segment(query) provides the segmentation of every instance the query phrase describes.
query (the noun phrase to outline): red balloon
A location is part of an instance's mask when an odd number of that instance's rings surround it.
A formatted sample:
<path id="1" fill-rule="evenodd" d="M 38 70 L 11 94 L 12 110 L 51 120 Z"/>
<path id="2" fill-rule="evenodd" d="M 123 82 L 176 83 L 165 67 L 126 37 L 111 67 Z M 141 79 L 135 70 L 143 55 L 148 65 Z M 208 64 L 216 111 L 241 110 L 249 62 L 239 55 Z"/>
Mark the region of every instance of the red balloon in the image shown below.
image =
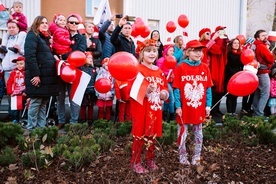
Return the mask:
<path id="1" fill-rule="evenodd" d="M 136 37 L 139 35 L 137 31 L 136 30 L 135 23 L 134 25 L 133 23 L 132 28 L 131 36 Z"/>
<path id="2" fill-rule="evenodd" d="M 140 36 L 145 30 L 146 28 L 146 26 L 143 20 L 141 19 L 143 18 L 137 17 L 135 21 L 135 29 Z"/>
<path id="3" fill-rule="evenodd" d="M 240 71 L 233 75 L 230 79 L 227 86 L 227 89 L 230 94 L 237 96 L 246 96 L 252 93 L 257 89 L 259 82 L 258 77 L 253 73 L 249 71 Z"/>
<path id="4" fill-rule="evenodd" d="M 247 64 L 248 65 L 250 65 L 257 69 L 258 69 L 259 65 L 258 61 L 254 59 L 253 61 Z"/>
<path id="5" fill-rule="evenodd" d="M 70 65 L 75 67 L 79 67 L 85 64 L 86 60 L 86 57 L 84 53 L 80 51 L 74 51 L 71 53 L 70 54 L 67 59 L 67 61 Z"/>
<path id="6" fill-rule="evenodd" d="M 246 41 L 246 39 L 244 35 L 240 34 L 235 37 L 240 41 L 240 45 L 244 45 Z"/>
<path id="7" fill-rule="evenodd" d="M 148 26 L 147 25 L 144 31 L 144 32 L 141 33 L 141 37 L 145 38 L 149 36 L 150 34 L 150 30 Z"/>
<path id="8" fill-rule="evenodd" d="M 179 16 L 178 19 L 178 24 L 183 28 L 187 27 L 189 23 L 188 17 L 185 15 L 183 14 Z"/>
<path id="9" fill-rule="evenodd" d="M 169 21 L 166 25 L 166 28 L 169 33 L 173 33 L 176 29 L 176 25 L 173 21 Z"/>
<path id="10" fill-rule="evenodd" d="M 177 61 L 175 57 L 173 56 L 167 56 L 164 61 L 164 66 L 169 69 L 174 69 L 177 63 Z"/>
<path id="11" fill-rule="evenodd" d="M 254 51 L 250 49 L 244 49 L 241 54 L 241 60 L 244 65 L 245 65 L 253 61 L 255 57 Z"/>
<path id="12" fill-rule="evenodd" d="M 137 75 L 138 74 L 138 70 L 137 65 L 138 67 L 138 62 L 136 58 L 131 54 L 127 52 L 122 51 L 116 53 L 111 56 L 108 62 L 108 68 L 110 73 L 116 80 L 123 81 L 130 81 L 134 79 Z"/>
<path id="13" fill-rule="evenodd" d="M 70 83 L 74 82 L 74 81 L 76 78 L 76 71 L 75 67 L 72 66 L 68 64 L 66 64 L 62 66 L 60 75 L 62 80 L 68 83 Z"/>
<path id="14" fill-rule="evenodd" d="M 100 93 L 106 93 L 110 91 L 111 89 L 111 81 L 109 79 L 105 78 L 100 78 L 96 80 L 95 85 L 95 89 Z"/>

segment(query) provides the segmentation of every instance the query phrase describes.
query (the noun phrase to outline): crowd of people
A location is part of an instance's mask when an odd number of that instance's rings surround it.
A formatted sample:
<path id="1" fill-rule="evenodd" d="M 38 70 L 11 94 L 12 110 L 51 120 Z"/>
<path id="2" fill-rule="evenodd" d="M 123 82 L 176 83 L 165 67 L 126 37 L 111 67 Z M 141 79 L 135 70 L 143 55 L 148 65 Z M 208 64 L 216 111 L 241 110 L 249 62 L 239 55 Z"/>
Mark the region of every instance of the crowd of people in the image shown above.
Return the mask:
<path id="1" fill-rule="evenodd" d="M 241 59 L 242 49 L 249 48 L 254 50 L 256 59 L 259 63 L 258 73 L 259 85 L 256 91 L 243 99 L 242 113 L 260 116 L 265 116 L 265 107 L 269 106 L 271 110 L 270 114 L 276 114 L 276 98 L 275 87 L 276 69 L 274 65 L 274 55 L 268 48 L 267 32 L 263 30 L 256 31 L 253 42 L 242 43 L 239 38 L 229 38 L 226 33 L 226 26 L 217 26 L 213 32 L 208 28 L 202 28 L 199 32 L 199 38 L 184 43 L 183 35 L 176 36 L 171 43 L 162 44 L 158 30 L 153 30 L 148 38 L 137 44 L 131 34 L 132 26 L 125 15 L 121 18 L 116 26 L 114 25 L 115 15 L 106 20 L 100 28 L 96 27 L 91 20 L 83 21 L 78 14 L 63 15 L 59 13 L 54 15 L 51 24 L 44 15 L 36 17 L 27 31 L 26 17 L 22 13 L 23 3 L 15 1 L 13 5 L 13 13 L 7 22 L 8 32 L 3 37 L 0 49 L 2 61 L 1 66 L 1 80 L 2 87 L 0 95 L 3 95 L 3 86 L 6 86 L 6 92 L 11 98 L 15 96 L 22 96 L 22 104 L 28 104 L 28 130 L 46 126 L 46 112 L 50 97 L 56 98 L 58 122 L 57 126 L 61 129 L 66 122 L 65 100 L 66 94 L 70 94 L 72 90 L 72 84 L 64 81 L 57 73 L 56 65 L 57 59 L 66 61 L 71 52 L 78 51 L 85 53 L 86 61 L 79 69 L 91 76 L 90 80 L 86 88 L 81 105 L 77 104 L 69 98 L 70 108 L 70 114 L 69 123 L 73 124 L 86 122 L 91 126 L 94 119 L 102 119 L 111 120 L 114 100 L 116 99 L 116 108 L 115 112 L 118 122 L 131 121 L 132 125 L 133 143 L 131 161 L 132 169 L 138 173 L 145 173 L 159 168 L 154 161 L 154 147 L 155 137 L 162 137 L 162 122 L 176 120 L 178 127 L 179 160 L 181 164 L 187 165 L 191 164 L 196 165 L 200 164 L 202 144 L 203 140 L 202 127 L 206 117 L 210 115 L 221 121 L 223 114 L 220 108 L 220 100 L 227 92 L 227 85 L 231 77 L 245 68 Z M 130 92 L 135 81 L 120 81 L 113 78 L 108 69 L 108 61 L 113 54 L 122 51 L 128 52 L 139 60 L 138 70 L 147 82 L 143 104 L 130 97 Z M 195 136 L 194 154 L 190 163 L 186 147 L 186 140 L 188 133 L 190 124 Z M 226 106 L 227 112 L 234 116 L 237 116 L 237 95 L 227 94 Z M 111 89 L 106 93 L 99 93 L 94 86 L 96 81 L 102 77 L 110 81 Z M 13 123 L 18 123 L 20 118 L 19 113 L 22 108 L 12 109 L 10 104 L 9 114 L 12 118 Z M 175 56 L 177 64 L 174 68 L 167 68 L 165 64 L 167 56 Z M 141 155 L 145 144 L 146 150 L 145 163 L 146 167 L 142 166 Z M 84 33 L 78 29 L 80 22 L 84 22 Z M 95 106 L 99 107 L 97 117 L 93 117 Z M 96 29 L 100 31 L 98 37 L 93 36 Z"/>

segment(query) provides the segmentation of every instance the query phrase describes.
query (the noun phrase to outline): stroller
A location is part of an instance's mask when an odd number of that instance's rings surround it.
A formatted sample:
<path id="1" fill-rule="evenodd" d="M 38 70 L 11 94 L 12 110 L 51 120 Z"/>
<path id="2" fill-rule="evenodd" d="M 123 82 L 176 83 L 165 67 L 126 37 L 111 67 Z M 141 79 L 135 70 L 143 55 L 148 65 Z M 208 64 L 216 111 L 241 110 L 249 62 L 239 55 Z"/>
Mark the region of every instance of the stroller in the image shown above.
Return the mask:
<path id="1" fill-rule="evenodd" d="M 49 102 L 47 111 L 46 116 L 46 126 L 48 127 L 52 127 L 56 125 L 56 121 L 52 118 L 49 117 L 49 113 L 52 107 L 53 97 L 54 96 L 51 96 Z M 29 107 L 29 102 L 26 102 L 25 106 L 24 108 L 19 122 L 23 128 L 27 128 L 28 121 L 27 118 L 26 112 Z"/>

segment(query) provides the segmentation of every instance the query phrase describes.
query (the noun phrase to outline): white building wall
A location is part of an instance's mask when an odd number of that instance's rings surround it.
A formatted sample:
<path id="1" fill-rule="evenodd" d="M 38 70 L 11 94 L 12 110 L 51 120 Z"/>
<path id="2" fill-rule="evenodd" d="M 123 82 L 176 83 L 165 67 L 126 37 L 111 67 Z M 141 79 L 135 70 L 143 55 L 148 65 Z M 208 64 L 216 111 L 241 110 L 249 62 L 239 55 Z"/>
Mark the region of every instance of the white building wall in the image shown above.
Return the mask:
<path id="1" fill-rule="evenodd" d="M 183 28 L 180 27 L 177 22 L 179 15 L 184 14 L 189 18 L 189 24 L 186 28 L 186 30 L 184 30 L 188 32 L 188 38 L 184 38 L 185 40 L 198 39 L 198 34 L 199 30 L 205 27 L 209 27 L 213 32 L 218 25 L 227 26 L 226 31 L 230 38 L 232 38 L 237 35 L 246 33 L 246 18 L 247 0 L 179 0 L 125 0 L 123 6 L 124 14 L 131 15 L 142 18 L 146 23 L 150 19 L 159 21 L 159 26 L 158 30 L 160 31 L 161 37 L 163 44 L 169 36 L 174 37 L 183 33 Z M 174 21 L 177 25 L 177 29 L 171 36 L 166 30 L 166 25 L 168 21 Z"/>

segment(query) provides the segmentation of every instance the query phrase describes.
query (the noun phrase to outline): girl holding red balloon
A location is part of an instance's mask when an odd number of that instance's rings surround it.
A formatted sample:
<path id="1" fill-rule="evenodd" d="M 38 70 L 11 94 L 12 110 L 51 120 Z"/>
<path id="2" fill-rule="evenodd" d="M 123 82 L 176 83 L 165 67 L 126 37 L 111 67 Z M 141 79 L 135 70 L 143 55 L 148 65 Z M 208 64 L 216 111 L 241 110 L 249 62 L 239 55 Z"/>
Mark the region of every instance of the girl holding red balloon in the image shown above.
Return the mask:
<path id="1" fill-rule="evenodd" d="M 206 47 L 197 40 L 191 40 L 186 44 L 185 53 L 185 57 L 183 61 L 176 67 L 174 74 L 175 76 L 173 84 L 175 101 L 176 113 L 176 120 L 178 124 L 178 135 L 179 157 L 180 163 L 184 165 L 190 165 L 190 162 L 188 160 L 188 153 L 186 149 L 186 140 L 188 133 L 188 126 L 192 124 L 195 139 L 194 154 L 192 158 L 192 165 L 200 165 L 200 159 L 203 140 L 202 125 L 205 120 L 205 117 L 210 115 L 210 110 L 212 103 L 212 95 L 211 88 L 213 84 L 208 66 L 200 60 L 203 54 L 202 48 Z"/>
<path id="2" fill-rule="evenodd" d="M 169 56 L 173 56 L 174 50 L 174 46 L 172 45 L 165 45 L 164 48 L 162 55 L 164 57 L 159 58 L 156 63 L 156 64 L 164 73 L 167 78 L 168 82 L 169 96 L 169 101 L 165 101 L 163 105 L 163 120 L 169 122 L 171 121 L 169 120 L 174 120 L 175 114 L 174 116 L 175 111 L 174 104 L 174 99 L 172 87 L 173 77 L 174 79 L 173 70 L 176 65 L 176 60 L 175 58 L 175 63 L 173 67 L 171 68 L 169 68 L 165 65 L 169 65 L 167 63 L 166 57 Z"/>
<path id="3" fill-rule="evenodd" d="M 242 50 L 240 42 L 238 38 L 234 38 L 228 43 L 227 48 L 227 63 L 225 67 L 225 88 L 227 91 L 227 86 L 229 81 L 232 76 L 238 72 L 243 70 L 243 64 L 241 60 L 241 56 Z M 237 97 L 237 96 L 230 94 L 227 95 L 226 103 L 227 113 L 229 113 L 234 116 L 236 115 Z"/>
<path id="4" fill-rule="evenodd" d="M 93 64 L 93 59 L 92 52 L 85 52 L 86 57 L 86 61 L 84 65 L 80 67 L 80 69 L 91 76 L 91 78 L 88 84 L 84 94 L 80 110 L 80 122 L 85 123 L 83 122 L 88 122 L 89 125 L 91 125 L 93 120 L 93 112 L 94 104 L 96 103 L 97 97 L 96 99 L 94 84 L 95 86 L 95 81 L 97 74 L 96 69 Z"/>
<path id="5" fill-rule="evenodd" d="M 132 97 L 131 105 L 132 119 L 132 130 L 133 140 L 131 162 L 131 166 L 134 172 L 139 173 L 146 173 L 150 170 L 157 170 L 158 166 L 155 164 L 154 157 L 154 151 L 155 137 L 162 137 L 162 101 L 167 100 L 169 96 L 166 77 L 162 71 L 156 66 L 154 64 L 158 56 L 158 53 L 156 41 L 152 39 L 148 39 L 143 42 L 138 42 L 137 47 L 137 52 L 139 55 L 139 61 L 138 70 L 140 74 L 144 77 L 142 84 L 139 89 L 136 89 L 139 86 L 134 84 L 138 81 L 137 76 L 133 84 L 131 91 L 134 89 L 141 91 L 140 88 L 145 87 L 145 93 L 142 97 L 142 103 L 137 101 Z M 142 165 L 141 158 L 143 147 L 147 148 L 146 149 L 145 164 L 147 168 Z"/>
<path id="6" fill-rule="evenodd" d="M 114 78 L 113 78 L 108 70 L 108 64 L 109 58 L 105 58 L 102 62 L 102 67 L 99 68 L 98 74 L 96 78 L 96 82 L 97 84 L 97 80 L 103 79 L 107 79 L 110 83 L 110 87 L 108 91 L 106 91 L 100 87 L 104 87 L 103 88 L 106 86 L 100 86 L 100 84 L 98 90 L 96 86 L 95 85 L 96 91 L 96 95 L 98 99 L 97 100 L 96 104 L 98 107 L 98 119 L 102 119 L 111 120 L 111 113 L 113 104 L 114 94 L 114 90 L 113 86 L 114 82 Z"/>

